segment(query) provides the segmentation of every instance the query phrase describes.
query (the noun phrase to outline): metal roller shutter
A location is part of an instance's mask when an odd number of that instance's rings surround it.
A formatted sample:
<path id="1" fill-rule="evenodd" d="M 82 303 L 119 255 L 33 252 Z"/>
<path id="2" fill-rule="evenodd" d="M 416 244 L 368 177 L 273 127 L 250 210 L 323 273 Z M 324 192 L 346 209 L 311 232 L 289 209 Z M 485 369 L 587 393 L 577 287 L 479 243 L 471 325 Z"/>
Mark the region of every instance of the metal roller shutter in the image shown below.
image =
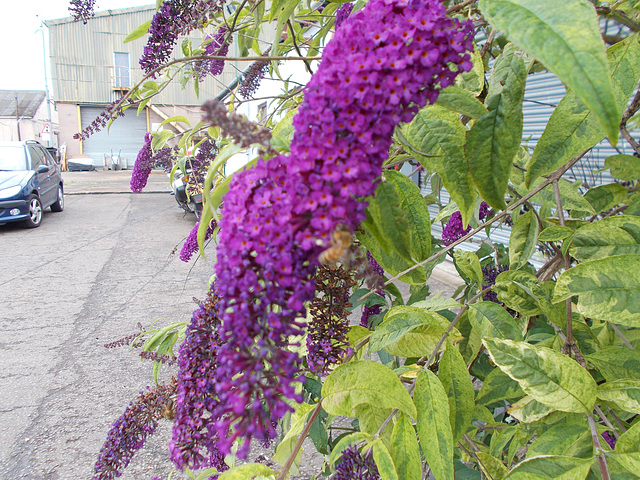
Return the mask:
<path id="1" fill-rule="evenodd" d="M 136 116 L 136 108 L 131 108 L 125 112 L 125 116 L 119 118 L 113 122 L 107 133 L 107 127 L 94 134 L 83 142 L 83 153 L 91 158 L 96 168 L 101 168 L 104 164 L 104 155 L 117 155 L 119 151 L 122 158 L 126 158 L 129 170 L 131 168 L 139 151 L 144 143 L 144 137 L 147 130 L 146 115 Z M 81 123 L 83 129 L 99 116 L 105 107 L 88 107 L 81 107 Z"/>

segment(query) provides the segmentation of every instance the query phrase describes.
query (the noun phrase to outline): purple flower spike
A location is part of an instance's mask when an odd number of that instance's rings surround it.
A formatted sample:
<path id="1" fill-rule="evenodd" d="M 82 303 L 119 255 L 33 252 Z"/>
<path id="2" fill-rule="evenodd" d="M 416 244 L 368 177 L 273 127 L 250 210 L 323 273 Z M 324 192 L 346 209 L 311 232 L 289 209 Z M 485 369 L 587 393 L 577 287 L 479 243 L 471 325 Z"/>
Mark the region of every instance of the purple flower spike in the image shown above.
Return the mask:
<path id="1" fill-rule="evenodd" d="M 219 404 L 213 415 L 220 438 L 219 449 L 227 454 L 236 438 L 243 437 L 245 442 L 240 454 L 245 453 L 250 438 L 266 439 L 274 434 L 272 423 L 292 409 L 285 399 L 302 400 L 297 393 L 299 355 L 288 349 L 291 336 L 303 334 L 303 324 L 298 319 L 306 315 L 305 303 L 314 298 L 318 255 L 330 246 L 332 233 L 339 223 L 352 231 L 365 218 L 366 196 L 374 194 L 396 125 L 410 120 L 421 107 L 436 100 L 439 90 L 453 83 L 457 73 L 471 69 L 472 26 L 446 17 L 444 7 L 439 0 L 372 0 L 361 10 L 347 17 L 325 49 L 319 69 L 307 85 L 305 98 L 293 120 L 295 131 L 290 154 L 259 161 L 253 168 L 235 174 L 225 197 L 216 264 L 222 322 L 217 385 Z"/>
<path id="2" fill-rule="evenodd" d="M 373 459 L 372 450 L 363 456 L 354 444 L 343 451 L 340 458 L 335 467 L 336 472 L 332 479 L 337 480 L 378 480 L 381 478 L 376 465 Z"/>
<path id="3" fill-rule="evenodd" d="M 135 161 L 130 182 L 130 189 L 135 193 L 140 193 L 146 186 L 149 176 L 153 168 L 158 167 L 162 167 L 167 173 L 172 169 L 174 150 L 166 146 L 162 148 L 154 155 L 151 147 L 152 137 L 150 133 L 145 133 L 145 143 L 139 152 Z"/>
<path id="4" fill-rule="evenodd" d="M 182 247 L 179 257 L 185 263 L 189 261 L 194 253 L 199 250 L 197 235 L 200 223 L 198 221 L 190 232 Z M 206 232 L 205 240 L 210 239 L 217 224 L 215 220 L 212 220 Z"/>

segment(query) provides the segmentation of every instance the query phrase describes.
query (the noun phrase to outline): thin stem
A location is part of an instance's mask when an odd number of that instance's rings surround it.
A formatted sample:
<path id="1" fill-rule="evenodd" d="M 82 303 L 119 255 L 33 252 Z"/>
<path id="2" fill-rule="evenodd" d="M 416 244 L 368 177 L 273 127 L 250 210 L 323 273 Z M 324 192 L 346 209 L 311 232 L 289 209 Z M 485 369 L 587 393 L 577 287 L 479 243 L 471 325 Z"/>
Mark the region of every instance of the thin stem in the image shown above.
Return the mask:
<path id="1" fill-rule="evenodd" d="M 599 16 L 609 17 L 624 25 L 628 27 L 635 32 L 640 31 L 640 24 L 630 18 L 623 12 L 619 10 L 615 10 L 608 6 L 599 6 L 595 8 Z"/>
<path id="2" fill-rule="evenodd" d="M 600 437 L 597 431 L 596 423 L 593 415 L 588 415 L 589 425 L 597 457 L 600 465 L 600 469 L 604 480 L 611 480 L 605 455 L 600 441 Z"/>
<path id="3" fill-rule="evenodd" d="M 634 347 L 624 335 L 617 325 L 611 323 L 607 323 L 621 339 L 629 349 L 634 350 Z"/>
<path id="4" fill-rule="evenodd" d="M 483 58 L 486 53 L 489 49 L 494 39 L 496 34 L 496 30 L 494 29 L 493 28 L 483 47 L 480 53 L 480 57 Z"/>
<path id="5" fill-rule="evenodd" d="M 594 409 L 602 421 L 610 428 L 614 435 L 617 440 L 620 436 L 616 429 L 601 409 L 599 405 L 595 404 L 597 405 L 594 405 Z"/>
<path id="6" fill-rule="evenodd" d="M 633 139 L 633 138 L 628 131 L 625 124 L 625 126 L 620 127 L 620 131 L 624 137 L 634 150 L 634 151 L 640 155 L 640 144 Z"/>
<path id="7" fill-rule="evenodd" d="M 614 419 L 623 433 L 627 431 L 627 429 L 622 422 L 617 416 L 614 411 L 610 408 L 608 408 L 608 411 L 609 413 Z"/>
<path id="8" fill-rule="evenodd" d="M 301 52 L 296 40 L 296 34 L 292 24 L 290 20 L 286 20 L 289 27 L 292 37 L 292 42 L 296 51 L 300 57 L 304 57 L 303 56 L 302 52 Z M 306 60 L 304 61 L 306 69 L 311 75 L 313 75 L 313 71 L 311 68 L 310 63 Z"/>
<path id="9" fill-rule="evenodd" d="M 454 13 L 465 8 L 467 6 L 475 2 L 477 0 L 465 0 L 464 2 L 454 5 L 446 10 L 446 14 L 448 15 L 449 14 Z"/>
<path id="10" fill-rule="evenodd" d="M 276 480 L 284 480 L 286 477 L 298 453 L 302 447 L 302 445 L 321 410 L 322 398 L 317 404 L 310 417 L 308 421 L 300 435 L 291 453 L 287 459 L 285 463 Z"/>
<path id="11" fill-rule="evenodd" d="M 447 247 L 432 255 L 427 259 L 412 266 L 385 282 L 384 286 L 388 285 L 406 274 L 435 260 L 451 251 L 460 244 L 466 241 L 490 225 L 510 214 L 510 212 L 534 196 L 563 175 L 589 151 L 589 148 L 574 157 L 569 162 L 552 174 L 543 182 L 537 187 L 517 201 L 508 206 L 507 209 L 492 218 L 471 231 Z M 361 301 L 377 291 L 373 289 L 361 297 L 358 301 Z"/>

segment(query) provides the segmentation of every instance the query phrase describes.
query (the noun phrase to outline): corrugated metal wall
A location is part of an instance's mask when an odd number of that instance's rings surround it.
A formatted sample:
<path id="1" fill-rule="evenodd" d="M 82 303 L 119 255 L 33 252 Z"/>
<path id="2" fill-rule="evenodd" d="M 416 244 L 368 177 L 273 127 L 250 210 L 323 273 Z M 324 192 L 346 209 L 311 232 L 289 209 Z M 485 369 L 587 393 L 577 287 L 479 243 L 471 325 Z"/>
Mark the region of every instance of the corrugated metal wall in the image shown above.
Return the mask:
<path id="1" fill-rule="evenodd" d="M 134 85 L 144 77 L 138 63 L 146 42 L 146 36 L 125 44 L 123 40 L 131 31 L 151 18 L 155 10 L 153 6 L 114 10 L 109 12 L 100 12 L 85 25 L 81 22 L 74 22 L 69 18 L 46 21 L 50 34 L 50 55 L 54 97 L 57 102 L 72 102 L 86 104 L 107 104 L 113 100 L 112 92 L 114 84 L 114 52 L 125 52 L 130 54 L 131 76 Z M 183 89 L 177 81 L 172 82 L 156 99 L 156 104 L 172 104 L 193 106 L 200 105 L 204 99 L 213 98 L 229 83 L 236 78 L 237 70 L 233 64 L 228 64 L 221 76 L 215 78 L 209 77 L 200 84 L 200 97 L 196 96 L 192 86 Z M 197 31 L 190 37 L 195 47 L 202 43 L 202 35 Z M 180 37 L 176 48 L 181 56 L 180 46 L 184 37 Z M 230 54 L 234 51 L 232 46 Z"/>

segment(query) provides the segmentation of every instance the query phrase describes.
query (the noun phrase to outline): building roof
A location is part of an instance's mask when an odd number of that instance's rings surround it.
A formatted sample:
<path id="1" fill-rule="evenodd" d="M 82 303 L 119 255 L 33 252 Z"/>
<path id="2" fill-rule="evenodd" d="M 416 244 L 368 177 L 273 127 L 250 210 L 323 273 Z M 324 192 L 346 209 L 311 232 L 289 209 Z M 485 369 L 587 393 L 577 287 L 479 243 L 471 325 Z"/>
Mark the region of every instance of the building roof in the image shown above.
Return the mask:
<path id="1" fill-rule="evenodd" d="M 128 14 L 140 11 L 155 10 L 155 5 L 148 5 L 146 6 L 130 7 L 126 8 L 116 9 L 112 9 L 101 11 L 96 11 L 94 16 L 88 19 L 89 22 L 92 18 Z M 46 26 L 50 27 L 51 26 L 75 22 L 79 22 L 81 20 L 76 20 L 72 17 L 65 17 L 63 18 L 47 20 L 44 22 Z"/>
<path id="2" fill-rule="evenodd" d="M 18 115 L 21 117 L 32 118 L 45 98 L 45 91 L 35 90 L 0 90 L 0 117 L 16 117 L 16 96 L 18 104 Z"/>

